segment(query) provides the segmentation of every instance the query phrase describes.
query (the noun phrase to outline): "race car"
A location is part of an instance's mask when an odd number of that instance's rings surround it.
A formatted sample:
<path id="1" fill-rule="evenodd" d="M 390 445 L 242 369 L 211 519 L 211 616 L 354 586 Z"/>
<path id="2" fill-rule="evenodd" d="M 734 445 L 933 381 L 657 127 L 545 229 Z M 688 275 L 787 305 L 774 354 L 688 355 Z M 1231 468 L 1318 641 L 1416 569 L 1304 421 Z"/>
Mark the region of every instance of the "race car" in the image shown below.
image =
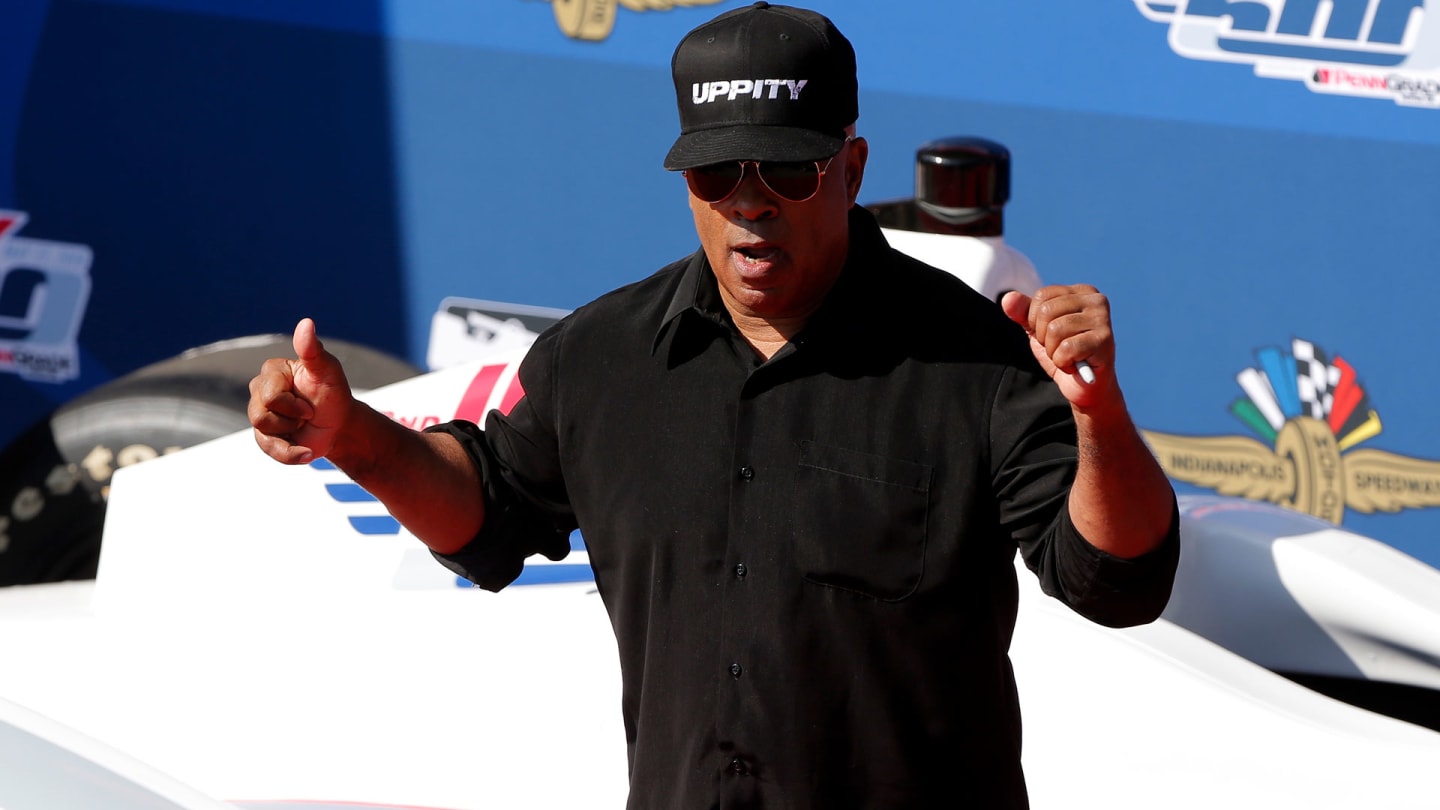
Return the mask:
<path id="1" fill-rule="evenodd" d="M 376 503 L 327 463 L 285 468 L 263 456 L 244 430 L 116 473 L 97 580 L 11 587 L 0 592 L 0 643 L 7 652 L 0 693 L 125 750 L 208 793 L 234 799 L 345 800 L 456 808 L 622 806 L 627 788 L 617 655 L 603 605 L 587 572 L 582 537 L 563 561 L 534 560 L 519 581 L 496 595 L 471 587 L 444 569 Z M 1292 670 L 1432 676 L 1423 635 L 1437 626 L 1435 574 L 1368 541 L 1281 510 L 1227 499 L 1184 501 L 1184 563 L 1170 614 L 1150 626 L 1115 631 L 1090 624 L 1044 596 L 1021 566 L 1021 614 L 1012 653 L 1026 718 L 1025 762 L 1035 807 L 1369 806 L 1428 807 L 1429 766 L 1440 754 L 1440 733 L 1324 696 L 1215 642 L 1243 630 Z M 416 377 L 365 395 L 374 406 L 417 424 L 450 417 L 476 396 L 496 408 L 509 390 L 516 362 L 492 359 Z M 1294 632 L 1301 616 L 1315 633 Z"/>

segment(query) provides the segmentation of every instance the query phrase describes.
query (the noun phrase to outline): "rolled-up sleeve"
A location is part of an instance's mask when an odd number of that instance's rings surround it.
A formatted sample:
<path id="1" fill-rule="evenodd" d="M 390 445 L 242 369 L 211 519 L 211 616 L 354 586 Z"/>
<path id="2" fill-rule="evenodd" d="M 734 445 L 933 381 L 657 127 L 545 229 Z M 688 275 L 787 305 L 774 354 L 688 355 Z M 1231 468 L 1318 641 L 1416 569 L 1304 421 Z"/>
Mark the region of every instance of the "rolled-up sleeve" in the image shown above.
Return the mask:
<path id="1" fill-rule="evenodd" d="M 1048 377 L 1022 369 L 1010 369 L 1003 377 L 991 410 L 992 475 L 997 494 L 1001 527 L 1013 538 L 1028 568 L 1036 575 L 1043 591 L 1092 621 L 1115 628 L 1147 623 L 1158 617 L 1167 605 L 1179 557 L 1179 512 L 1172 498 L 1172 519 L 1167 535 L 1157 548 L 1139 557 L 1127 559 L 1112 555 L 1091 544 L 1073 524 L 1067 503 L 1077 464 L 1076 435 L 1070 408 Z"/>
<path id="2" fill-rule="evenodd" d="M 1179 509 L 1172 503 L 1172 518 L 1170 527 L 1161 545 L 1146 554 L 1133 558 L 1120 558 L 1096 547 L 1085 539 L 1072 522 L 1068 508 L 1060 510 L 1049 538 L 1051 549 L 1044 564 L 1032 565 L 1029 556 L 1026 561 L 1039 577 L 1042 590 L 1064 602 L 1081 615 L 1104 626 L 1125 627 L 1148 623 L 1159 617 L 1168 603 L 1179 558 Z"/>
<path id="3" fill-rule="evenodd" d="M 553 415 L 553 366 L 564 326 L 557 325 L 540 337 L 522 363 L 519 374 L 525 394 L 507 416 L 491 410 L 483 431 L 475 424 L 461 419 L 426 429 L 449 434 L 458 440 L 479 474 L 486 513 L 481 529 L 465 546 L 451 554 L 433 554 L 441 564 L 486 590 L 498 591 L 519 577 L 526 558 L 538 553 L 554 561 L 564 558 L 570 551 L 569 535 L 576 527 L 560 469 Z"/>

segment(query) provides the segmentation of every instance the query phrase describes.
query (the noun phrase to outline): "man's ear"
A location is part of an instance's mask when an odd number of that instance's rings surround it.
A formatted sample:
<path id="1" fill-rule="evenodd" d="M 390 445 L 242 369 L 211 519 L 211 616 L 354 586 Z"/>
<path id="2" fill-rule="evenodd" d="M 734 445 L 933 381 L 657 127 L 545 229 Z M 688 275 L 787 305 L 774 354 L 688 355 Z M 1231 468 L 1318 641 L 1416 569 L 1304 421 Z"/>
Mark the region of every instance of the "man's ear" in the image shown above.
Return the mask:
<path id="1" fill-rule="evenodd" d="M 849 143 L 845 158 L 847 193 L 852 206 L 857 202 L 868 157 L 868 142 L 862 137 L 857 137 Z"/>

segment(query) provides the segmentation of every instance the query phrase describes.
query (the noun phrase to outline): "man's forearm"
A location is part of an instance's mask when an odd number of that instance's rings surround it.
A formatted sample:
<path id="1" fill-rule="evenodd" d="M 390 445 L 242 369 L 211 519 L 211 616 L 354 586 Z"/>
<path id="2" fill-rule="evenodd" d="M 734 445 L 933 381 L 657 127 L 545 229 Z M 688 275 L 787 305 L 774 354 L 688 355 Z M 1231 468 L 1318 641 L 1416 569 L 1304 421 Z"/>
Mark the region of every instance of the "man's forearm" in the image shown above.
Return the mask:
<path id="1" fill-rule="evenodd" d="M 1071 519 L 1083 536 L 1098 548 L 1121 558 L 1135 558 L 1158 547 L 1167 535 L 1173 515 L 1174 492 L 1165 474 L 1136 429 L 1127 412 L 1122 407 L 1106 413 L 1076 413 L 1079 460 L 1077 476 L 1069 498 Z"/>
<path id="2" fill-rule="evenodd" d="M 382 502 L 393 517 L 432 550 L 444 554 L 453 553 L 466 544 L 479 530 L 484 520 L 484 502 L 479 474 L 454 437 L 440 432 L 415 432 L 357 401 L 352 409 L 342 436 L 327 457 L 363 488 Z"/>

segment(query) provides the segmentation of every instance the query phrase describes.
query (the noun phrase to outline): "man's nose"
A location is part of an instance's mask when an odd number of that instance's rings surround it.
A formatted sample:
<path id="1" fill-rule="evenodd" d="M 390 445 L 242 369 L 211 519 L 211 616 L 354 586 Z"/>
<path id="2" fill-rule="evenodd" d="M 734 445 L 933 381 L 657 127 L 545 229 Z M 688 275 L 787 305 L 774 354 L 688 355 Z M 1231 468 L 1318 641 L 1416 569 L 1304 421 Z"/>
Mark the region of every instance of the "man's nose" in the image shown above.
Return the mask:
<path id="1" fill-rule="evenodd" d="M 726 201 L 735 215 L 748 220 L 760 220 L 775 216 L 778 212 L 778 202 L 775 195 L 761 180 L 757 169 L 752 165 L 748 165 L 740 184 L 730 198 Z"/>

